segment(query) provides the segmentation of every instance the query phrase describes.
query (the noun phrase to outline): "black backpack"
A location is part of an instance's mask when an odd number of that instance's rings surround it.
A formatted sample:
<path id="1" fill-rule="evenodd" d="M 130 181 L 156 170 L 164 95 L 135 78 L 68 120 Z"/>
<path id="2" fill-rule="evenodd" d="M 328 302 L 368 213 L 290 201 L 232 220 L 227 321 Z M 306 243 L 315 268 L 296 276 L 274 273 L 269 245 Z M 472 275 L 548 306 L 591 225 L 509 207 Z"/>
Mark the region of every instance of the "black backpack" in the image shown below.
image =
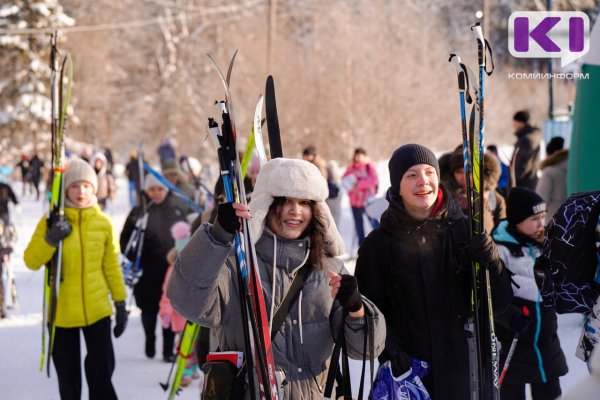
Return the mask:
<path id="1" fill-rule="evenodd" d="M 559 209 L 548 224 L 542 253 L 536 261 L 535 268 L 536 279 L 543 299 L 542 305 L 549 307 L 555 306 L 558 313 L 589 312 L 600 293 L 600 285 L 597 278 L 600 256 L 600 226 L 599 222 L 600 208 L 600 191 L 574 193 Z"/>

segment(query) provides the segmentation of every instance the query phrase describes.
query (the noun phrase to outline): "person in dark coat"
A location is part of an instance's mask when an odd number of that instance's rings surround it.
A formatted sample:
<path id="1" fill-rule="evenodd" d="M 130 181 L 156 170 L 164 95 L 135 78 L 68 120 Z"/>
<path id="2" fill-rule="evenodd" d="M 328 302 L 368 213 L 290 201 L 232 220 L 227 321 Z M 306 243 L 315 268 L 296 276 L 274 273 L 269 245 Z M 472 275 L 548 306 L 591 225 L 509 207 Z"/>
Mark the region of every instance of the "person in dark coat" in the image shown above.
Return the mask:
<path id="1" fill-rule="evenodd" d="M 125 168 L 125 174 L 128 179 L 128 187 L 129 199 L 131 207 L 133 207 L 138 204 L 139 204 L 138 199 L 140 195 L 141 189 L 140 184 L 140 180 L 139 163 L 137 155 L 137 151 L 134 150 L 130 152 L 129 160 Z"/>
<path id="2" fill-rule="evenodd" d="M 22 196 L 25 196 L 28 186 L 29 188 L 29 193 L 31 193 L 30 176 L 30 164 L 26 154 L 22 154 L 21 159 L 16 165 L 20 170 L 21 174 L 22 190 Z"/>
<path id="3" fill-rule="evenodd" d="M 39 184 L 42 177 L 43 162 L 38 156 L 36 151 L 29 161 L 30 167 L 30 181 L 36 191 L 36 200 L 39 200 L 39 194 L 40 196 L 39 188 Z"/>
<path id="4" fill-rule="evenodd" d="M 496 333 L 501 343 L 500 358 L 503 366 L 515 334 L 519 333 L 519 340 L 501 389 L 501 400 L 525 399 L 525 385 L 530 383 L 533 400 L 555 400 L 561 393 L 559 378 L 567 373 L 568 369 L 557 333 L 557 320 L 555 308 L 544 305 L 534 275 L 534 266 L 536 258 L 541 255 L 546 214 L 546 204 L 540 196 L 530 189 L 517 187 L 512 189 L 507 200 L 508 219 L 501 222 L 494 232 L 493 237 L 499 247 L 500 257 L 512 274 L 513 305 L 505 312 L 496 318 Z M 530 313 L 530 318 L 526 318 L 522 310 L 525 306 Z"/>
<path id="5" fill-rule="evenodd" d="M 183 211 L 175 206 L 172 198 L 167 188 L 152 175 L 147 175 L 145 182 L 145 192 L 151 201 L 148 207 L 148 222 L 146 227 L 141 256 L 142 276 L 134 288 L 134 294 L 137 306 L 142 310 L 141 317 L 146 339 L 145 346 L 145 353 L 148 358 L 153 358 L 155 354 L 155 334 L 159 304 L 162 294 L 162 287 L 168 266 L 166 255 L 174 246 L 174 240 L 170 233 L 170 227 L 177 222 L 186 219 Z M 130 211 L 120 236 L 120 247 L 124 249 L 135 227 L 135 223 L 142 213 L 141 207 L 137 206 Z M 171 362 L 173 358 L 174 333 L 168 328 L 162 330 L 163 338 L 163 359 L 167 362 Z"/>
<path id="6" fill-rule="evenodd" d="M 541 134 L 538 128 L 530 125 L 529 122 L 530 117 L 529 112 L 523 110 L 514 114 L 513 119 L 513 125 L 517 139 L 515 146 L 515 152 L 518 148 L 518 152 L 512 166 L 515 171 L 516 186 L 521 187 L 526 187 L 534 191 L 538 180 L 537 174 L 540 151 Z"/>
<path id="7" fill-rule="evenodd" d="M 9 184 L 0 182 L 0 218 L 4 223 L 5 226 L 10 226 L 9 203 L 10 200 L 17 209 L 21 206 L 20 205 L 16 196 L 12 188 Z"/>
<path id="8" fill-rule="evenodd" d="M 479 234 L 469 239 L 468 222 L 454 199 L 439 181 L 439 166 L 434 154 L 427 148 L 413 143 L 397 148 L 389 162 L 391 186 L 387 193 L 387 199 L 390 204 L 381 219 L 381 227 L 371 232 L 359 250 L 355 273 L 361 293 L 371 299 L 384 315 L 387 323 L 386 347 L 379 358 L 380 364 L 390 360 L 393 373 L 398 377 L 406 373 L 416 360 L 425 361 L 429 366 L 429 373 L 422 380 L 433 400 L 464 400 L 470 397 L 469 353 L 465 326 L 471 307 L 471 260 L 477 261 L 490 272 L 494 312 L 502 312 L 510 305 L 512 298 L 509 278 L 491 238 L 486 234 Z"/>

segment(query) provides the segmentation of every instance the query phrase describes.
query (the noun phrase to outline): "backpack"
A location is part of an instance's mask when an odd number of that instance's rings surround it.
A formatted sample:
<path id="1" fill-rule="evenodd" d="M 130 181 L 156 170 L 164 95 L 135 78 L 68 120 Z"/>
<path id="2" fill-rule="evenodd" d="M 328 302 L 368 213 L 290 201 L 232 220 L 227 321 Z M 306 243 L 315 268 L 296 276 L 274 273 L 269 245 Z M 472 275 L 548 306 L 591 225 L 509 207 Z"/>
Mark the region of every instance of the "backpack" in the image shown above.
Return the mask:
<path id="1" fill-rule="evenodd" d="M 546 307 L 556 307 L 557 313 L 569 313 L 573 312 L 586 313 L 591 310 L 600 292 L 600 284 L 597 279 L 600 256 L 600 227 L 599 223 L 600 207 L 600 191 L 572 194 L 552 218 L 548 224 L 542 252 L 536 261 L 534 269 L 538 286 L 541 292 L 543 303 Z"/>

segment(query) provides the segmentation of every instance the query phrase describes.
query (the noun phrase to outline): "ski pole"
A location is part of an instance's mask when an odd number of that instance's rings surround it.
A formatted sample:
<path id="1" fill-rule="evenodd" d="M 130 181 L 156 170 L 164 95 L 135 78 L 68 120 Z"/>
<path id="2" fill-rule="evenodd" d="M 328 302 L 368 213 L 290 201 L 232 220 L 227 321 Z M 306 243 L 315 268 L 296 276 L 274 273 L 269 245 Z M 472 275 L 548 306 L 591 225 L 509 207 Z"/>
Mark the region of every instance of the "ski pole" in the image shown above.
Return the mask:
<path id="1" fill-rule="evenodd" d="M 512 358 L 521 334 L 517 332 L 513 339 L 510 347 L 499 379 L 498 385 L 500 388 L 504 380 Z M 530 314 L 528 308 L 525 306 L 523 306 L 523 315 L 528 318 Z"/>

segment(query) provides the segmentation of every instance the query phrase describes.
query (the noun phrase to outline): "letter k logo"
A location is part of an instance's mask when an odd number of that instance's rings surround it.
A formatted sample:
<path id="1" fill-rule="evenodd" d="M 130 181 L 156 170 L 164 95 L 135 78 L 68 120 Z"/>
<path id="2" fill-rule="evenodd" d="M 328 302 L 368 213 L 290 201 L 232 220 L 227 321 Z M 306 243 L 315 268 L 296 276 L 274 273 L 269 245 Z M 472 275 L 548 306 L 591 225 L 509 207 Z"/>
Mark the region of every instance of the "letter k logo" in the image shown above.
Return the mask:
<path id="1" fill-rule="evenodd" d="M 547 52 L 560 52 L 561 50 L 547 35 L 554 26 L 560 22 L 561 18 L 559 17 L 546 17 L 529 33 L 529 18 L 523 17 L 514 18 L 514 49 L 518 52 L 525 52 L 529 51 L 529 36 L 542 47 L 542 49 Z"/>

